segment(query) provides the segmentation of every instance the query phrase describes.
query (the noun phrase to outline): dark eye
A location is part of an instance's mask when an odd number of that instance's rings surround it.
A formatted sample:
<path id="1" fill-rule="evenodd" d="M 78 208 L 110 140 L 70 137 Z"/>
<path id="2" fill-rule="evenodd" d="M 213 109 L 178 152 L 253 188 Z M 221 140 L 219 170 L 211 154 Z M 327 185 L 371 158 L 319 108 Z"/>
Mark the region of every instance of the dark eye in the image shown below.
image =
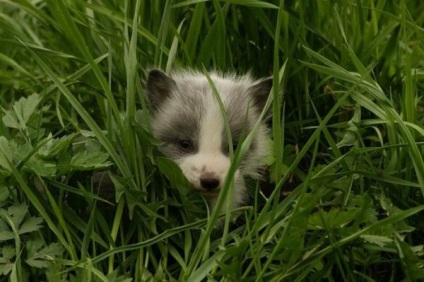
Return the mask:
<path id="1" fill-rule="evenodd" d="M 192 141 L 188 140 L 180 140 L 178 144 L 179 144 L 179 146 L 183 151 L 190 152 L 194 150 L 194 146 Z"/>
<path id="2" fill-rule="evenodd" d="M 238 146 L 238 142 L 234 142 L 233 140 L 233 152 L 235 152 L 236 151 Z"/>
<path id="3" fill-rule="evenodd" d="M 237 150 L 238 144 L 238 142 L 233 141 L 232 143 L 233 153 Z M 223 149 L 224 153 L 227 155 L 229 155 L 230 150 L 228 145 L 224 145 L 226 146 Z"/>

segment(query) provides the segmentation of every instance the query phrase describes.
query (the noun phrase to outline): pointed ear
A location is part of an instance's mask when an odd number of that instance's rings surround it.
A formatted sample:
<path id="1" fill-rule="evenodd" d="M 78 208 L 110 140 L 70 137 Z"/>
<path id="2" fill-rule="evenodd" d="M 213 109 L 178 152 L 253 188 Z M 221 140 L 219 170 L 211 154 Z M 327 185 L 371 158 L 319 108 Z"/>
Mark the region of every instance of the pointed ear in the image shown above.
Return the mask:
<path id="1" fill-rule="evenodd" d="M 253 96 L 253 100 L 255 105 L 259 111 L 260 112 L 262 111 L 265 105 L 269 95 L 272 87 L 273 81 L 272 77 L 268 77 L 258 82 L 249 88 L 249 90 L 252 96 Z"/>
<path id="2" fill-rule="evenodd" d="M 166 75 L 165 73 L 157 69 L 149 70 L 146 86 L 147 86 L 147 96 L 149 100 L 151 106 L 154 111 L 160 108 L 161 104 L 171 95 L 172 89 L 176 88 L 176 84 L 174 80 Z"/>

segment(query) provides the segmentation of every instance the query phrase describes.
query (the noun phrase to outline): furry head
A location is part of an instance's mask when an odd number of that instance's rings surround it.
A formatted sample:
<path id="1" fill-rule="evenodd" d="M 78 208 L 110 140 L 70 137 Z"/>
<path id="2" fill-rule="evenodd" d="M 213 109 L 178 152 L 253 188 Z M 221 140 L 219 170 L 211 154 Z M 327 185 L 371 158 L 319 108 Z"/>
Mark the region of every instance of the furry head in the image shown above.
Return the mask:
<path id="1" fill-rule="evenodd" d="M 210 73 L 211 84 L 203 73 L 189 71 L 172 73 L 169 76 L 158 70 L 151 70 L 148 75 L 147 84 L 147 93 L 152 112 L 152 127 L 154 136 L 163 143 L 161 150 L 163 154 L 177 163 L 186 177 L 193 185 L 193 189 L 202 194 L 208 201 L 213 210 L 231 164 L 229 153 L 230 149 L 223 114 L 226 116 L 230 129 L 233 148 L 250 132 L 257 121 L 268 97 L 272 84 L 272 79 L 255 81 L 249 75 L 241 76 L 230 75 L 222 76 L 215 73 Z M 267 153 L 266 138 L 267 127 L 263 122 L 258 129 L 249 150 L 234 175 L 233 200 L 232 206 L 237 207 L 243 203 L 246 197 L 246 189 L 244 177 L 249 176 L 255 178 L 259 177 L 258 171 L 261 161 Z M 223 112 L 212 86 L 215 87 L 224 108 Z"/>

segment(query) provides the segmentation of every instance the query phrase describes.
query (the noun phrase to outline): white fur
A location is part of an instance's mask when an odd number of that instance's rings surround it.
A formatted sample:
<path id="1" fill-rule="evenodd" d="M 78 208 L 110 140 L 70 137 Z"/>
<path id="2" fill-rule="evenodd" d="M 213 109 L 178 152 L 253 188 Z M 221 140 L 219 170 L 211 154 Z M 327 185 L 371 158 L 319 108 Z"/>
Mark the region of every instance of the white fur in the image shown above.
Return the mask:
<path id="1" fill-rule="evenodd" d="M 226 178 L 231 162 L 226 149 L 227 139 L 225 132 L 224 120 L 217 100 L 205 75 L 195 72 L 178 72 L 168 76 L 154 69 L 150 74 L 147 82 L 149 98 L 153 107 L 152 124 L 154 136 L 165 143 L 161 149 L 164 154 L 172 159 L 179 165 L 187 179 L 193 184 L 193 188 L 207 198 L 211 209 L 213 209 Z M 221 76 L 213 72 L 210 76 L 217 90 L 226 111 L 232 133 L 241 135 L 242 127 L 250 130 L 258 119 L 262 108 L 257 101 L 267 96 L 270 88 L 268 81 L 253 81 L 250 76 Z M 266 154 L 266 126 L 261 124 L 251 147 L 234 176 L 234 187 L 231 187 L 233 201 L 231 206 L 236 207 L 242 205 L 246 198 L 246 188 L 243 177 L 249 176 L 257 179 L 261 160 Z M 215 179 L 220 183 L 213 189 L 206 189 L 200 179 Z M 194 149 L 188 152 L 181 148 L 180 144 L 181 140 L 190 140 L 194 145 Z M 224 203 L 222 212 L 228 204 Z"/>

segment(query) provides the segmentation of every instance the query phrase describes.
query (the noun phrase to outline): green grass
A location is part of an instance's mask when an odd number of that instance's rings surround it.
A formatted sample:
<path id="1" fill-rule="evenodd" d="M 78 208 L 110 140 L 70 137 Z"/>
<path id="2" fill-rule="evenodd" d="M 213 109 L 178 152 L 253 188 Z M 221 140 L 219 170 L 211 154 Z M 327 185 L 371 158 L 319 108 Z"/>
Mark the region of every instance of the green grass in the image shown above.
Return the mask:
<path id="1" fill-rule="evenodd" d="M 424 71 L 424 5 L 418 1 L 341 1 L 214 0 L 210 1 L 130 1 L 0 0 L 0 101 L 2 116 L 0 120 L 0 281 L 206 281 L 415 281 L 424 279 L 424 212 L 424 105 L 422 100 Z M 214 228 L 219 213 L 207 214 L 205 200 L 189 192 L 187 183 L 176 164 L 159 155 L 156 141 L 151 135 L 144 88 L 145 71 L 154 66 L 167 70 L 184 67 L 245 73 L 249 71 L 257 77 L 273 76 L 274 85 L 268 105 L 273 114 L 270 133 L 274 147 L 262 182 L 250 181 L 251 206 L 239 208 L 237 224 L 232 223 L 228 213 L 222 231 Z M 234 172 L 251 140 L 249 135 L 234 153 L 230 174 Z M 230 178 L 222 194 L 232 188 Z M 224 204 L 224 195 L 217 204 Z"/>

